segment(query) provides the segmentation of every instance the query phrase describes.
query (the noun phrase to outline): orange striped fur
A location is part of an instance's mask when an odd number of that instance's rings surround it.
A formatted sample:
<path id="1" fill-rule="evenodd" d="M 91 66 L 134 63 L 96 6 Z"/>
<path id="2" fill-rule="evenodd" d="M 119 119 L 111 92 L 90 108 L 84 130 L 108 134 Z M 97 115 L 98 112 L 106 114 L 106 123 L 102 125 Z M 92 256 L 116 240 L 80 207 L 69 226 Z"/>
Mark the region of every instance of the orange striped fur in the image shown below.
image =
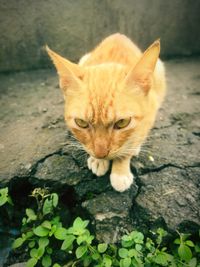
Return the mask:
<path id="1" fill-rule="evenodd" d="M 69 128 L 90 155 L 88 166 L 95 174 L 104 174 L 108 168 L 108 161 L 113 159 L 113 166 L 111 176 L 111 183 L 116 190 L 123 191 L 129 188 L 133 180 L 130 171 L 129 163 L 132 156 L 137 155 L 141 147 L 154 123 L 157 111 L 161 104 L 165 94 L 165 76 L 163 63 L 159 60 L 160 42 L 156 40 L 143 54 L 139 49 L 132 41 L 125 36 L 120 34 L 113 34 L 104 40 L 91 52 L 81 58 L 79 64 L 72 63 L 54 52 L 47 47 L 47 51 L 57 69 L 60 81 L 60 86 L 63 92 L 65 99 L 65 119 Z M 130 123 L 126 127 L 116 130 L 115 123 L 123 119 L 130 119 Z M 87 128 L 82 128 L 76 123 L 76 119 L 82 119 L 87 124 Z M 103 164 L 107 166 L 105 170 L 101 172 L 97 167 Z"/>

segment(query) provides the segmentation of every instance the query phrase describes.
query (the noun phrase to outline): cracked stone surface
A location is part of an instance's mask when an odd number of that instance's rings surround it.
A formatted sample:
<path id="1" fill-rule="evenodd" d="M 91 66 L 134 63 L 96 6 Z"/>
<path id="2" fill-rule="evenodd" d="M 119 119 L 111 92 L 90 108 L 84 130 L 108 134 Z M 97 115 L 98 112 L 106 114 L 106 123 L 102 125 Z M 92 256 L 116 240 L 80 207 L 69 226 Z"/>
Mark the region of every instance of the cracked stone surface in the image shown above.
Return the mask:
<path id="1" fill-rule="evenodd" d="M 55 72 L 51 70 L 44 70 L 11 74 L 1 74 L 0 116 L 1 120 L 0 131 L 0 185 L 11 184 L 13 188 L 17 187 L 18 181 L 25 181 L 34 186 L 48 186 L 54 191 L 68 191 L 73 195 L 74 206 L 78 216 L 79 209 L 89 215 L 99 240 L 115 242 L 124 233 L 134 227 L 140 229 L 153 228 L 160 224 L 173 231 L 177 229 L 186 229 L 195 230 L 200 224 L 200 194 L 199 190 L 200 180 L 200 104 L 199 100 L 200 94 L 200 58 L 188 59 L 171 60 L 166 62 L 168 89 L 167 97 L 158 115 L 156 123 L 138 158 L 132 159 L 132 169 L 137 181 L 128 192 L 121 193 L 115 192 L 109 182 L 109 173 L 101 177 L 97 177 L 88 170 L 86 164 L 87 156 L 83 151 L 79 151 L 78 146 L 73 146 L 73 138 L 67 131 L 63 117 L 63 102 L 62 95 L 58 87 L 58 81 Z M 65 201 L 66 209 L 68 209 L 68 201 Z"/>

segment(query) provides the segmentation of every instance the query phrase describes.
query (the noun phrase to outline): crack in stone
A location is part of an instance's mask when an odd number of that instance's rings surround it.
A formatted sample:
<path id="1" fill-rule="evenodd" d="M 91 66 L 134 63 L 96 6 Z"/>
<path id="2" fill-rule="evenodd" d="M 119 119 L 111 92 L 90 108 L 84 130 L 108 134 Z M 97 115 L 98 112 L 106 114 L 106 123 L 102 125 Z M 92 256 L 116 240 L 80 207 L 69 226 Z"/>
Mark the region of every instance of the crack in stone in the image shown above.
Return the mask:
<path id="1" fill-rule="evenodd" d="M 192 132 L 192 134 L 198 137 L 200 137 L 200 132 Z"/>
<path id="2" fill-rule="evenodd" d="M 37 171 L 38 165 L 44 162 L 45 160 L 54 155 L 62 155 L 62 153 L 61 149 L 60 149 L 56 151 L 47 155 L 40 159 L 34 164 L 33 165 L 31 168 L 31 171 L 28 177 L 34 176 Z"/>
<path id="3" fill-rule="evenodd" d="M 181 169 L 185 169 L 185 166 L 179 166 L 175 164 L 171 163 L 166 163 L 168 164 L 164 164 L 160 166 L 153 168 L 145 168 L 141 169 L 141 174 L 140 172 L 139 176 L 145 175 L 149 173 L 155 172 L 159 172 L 164 169 L 167 168 L 171 167 Z"/>

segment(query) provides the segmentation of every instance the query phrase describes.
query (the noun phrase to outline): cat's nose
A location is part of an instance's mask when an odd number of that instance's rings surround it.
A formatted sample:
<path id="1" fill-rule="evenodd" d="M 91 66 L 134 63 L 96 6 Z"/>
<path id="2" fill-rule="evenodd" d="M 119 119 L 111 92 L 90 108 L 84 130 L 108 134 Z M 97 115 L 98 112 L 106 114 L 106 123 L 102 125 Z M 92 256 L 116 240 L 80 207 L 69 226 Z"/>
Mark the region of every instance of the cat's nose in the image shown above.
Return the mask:
<path id="1" fill-rule="evenodd" d="M 94 151 L 95 157 L 100 159 L 104 158 L 108 155 L 109 151 L 107 145 L 103 143 L 96 143 L 94 146 Z"/>

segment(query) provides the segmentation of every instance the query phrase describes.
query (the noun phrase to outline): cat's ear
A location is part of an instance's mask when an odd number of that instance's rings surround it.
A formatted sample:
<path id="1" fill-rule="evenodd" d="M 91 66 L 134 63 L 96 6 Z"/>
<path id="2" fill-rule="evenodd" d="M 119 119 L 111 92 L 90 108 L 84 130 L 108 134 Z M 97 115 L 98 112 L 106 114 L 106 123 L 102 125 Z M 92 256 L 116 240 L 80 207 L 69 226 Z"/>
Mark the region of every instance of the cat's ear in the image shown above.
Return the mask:
<path id="1" fill-rule="evenodd" d="M 145 51 L 139 61 L 134 67 L 127 75 L 126 79 L 126 83 L 130 85 L 137 84 L 143 90 L 145 94 L 147 94 L 151 87 L 152 83 L 152 75 L 154 71 L 159 55 L 160 51 L 160 42 L 161 41 L 157 40 Z"/>
<path id="2" fill-rule="evenodd" d="M 65 94 L 66 93 L 68 88 L 76 88 L 80 87 L 81 83 L 81 78 L 83 74 L 81 67 L 74 63 L 73 63 L 59 55 L 53 51 L 47 46 L 46 45 L 46 50 L 48 54 L 52 60 L 57 70 L 60 80 L 60 86 L 64 93 Z"/>

